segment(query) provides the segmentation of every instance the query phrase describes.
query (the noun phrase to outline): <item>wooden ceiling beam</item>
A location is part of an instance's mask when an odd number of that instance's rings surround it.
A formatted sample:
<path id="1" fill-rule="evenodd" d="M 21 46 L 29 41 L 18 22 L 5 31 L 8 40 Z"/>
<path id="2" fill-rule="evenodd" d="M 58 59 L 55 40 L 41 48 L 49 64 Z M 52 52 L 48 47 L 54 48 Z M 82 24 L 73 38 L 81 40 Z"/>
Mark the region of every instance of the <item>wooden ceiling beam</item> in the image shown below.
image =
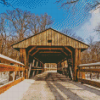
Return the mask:
<path id="1" fill-rule="evenodd" d="M 35 59 L 43 64 L 43 61 L 35 57 L 33 58 Z"/>
<path id="2" fill-rule="evenodd" d="M 63 53 L 67 56 L 68 56 L 68 54 L 62 50 Z"/>
<path id="3" fill-rule="evenodd" d="M 71 53 L 72 56 L 72 49 L 71 51 L 68 47 L 64 47 L 67 51 Z"/>
<path id="4" fill-rule="evenodd" d="M 68 55 L 68 54 L 62 50 L 64 49 L 62 48 L 37 48 L 37 50 L 59 50 L 63 52 L 67 57 Z"/>
<path id="5" fill-rule="evenodd" d="M 62 53 L 60 52 L 56 52 L 50 51 L 47 51 L 43 52 L 38 52 L 41 53 L 49 53 L 47 54 L 52 53 Z"/>
<path id="6" fill-rule="evenodd" d="M 34 55 L 39 52 L 39 50 L 35 51 L 31 56 L 35 56 Z"/>
<path id="7" fill-rule="evenodd" d="M 37 46 L 33 47 L 28 51 L 28 54 L 33 51 L 36 47 Z"/>
<path id="8" fill-rule="evenodd" d="M 61 48 L 37 48 L 37 50 L 64 50 Z"/>

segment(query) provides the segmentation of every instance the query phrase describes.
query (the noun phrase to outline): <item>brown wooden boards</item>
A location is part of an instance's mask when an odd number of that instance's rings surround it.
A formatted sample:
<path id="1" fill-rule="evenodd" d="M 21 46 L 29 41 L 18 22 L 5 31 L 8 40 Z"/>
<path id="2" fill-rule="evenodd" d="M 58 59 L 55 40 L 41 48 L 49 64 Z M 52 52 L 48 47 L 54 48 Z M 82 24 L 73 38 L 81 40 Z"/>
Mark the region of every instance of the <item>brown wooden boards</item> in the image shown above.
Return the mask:
<path id="1" fill-rule="evenodd" d="M 22 67 L 18 67 L 10 65 L 4 64 L 0 64 L 0 72 L 9 71 L 24 71 L 26 69 Z"/>
<path id="2" fill-rule="evenodd" d="M 83 83 L 87 84 L 98 87 L 100 88 L 100 82 L 92 81 L 93 80 L 82 79 L 78 79 L 78 81 Z"/>
<path id="3" fill-rule="evenodd" d="M 53 29 L 50 28 L 46 30 L 30 37 L 23 40 L 19 42 L 12 45 L 14 49 L 15 47 L 16 49 L 19 48 L 26 48 L 30 46 L 30 45 L 33 46 L 70 46 L 74 48 L 77 48 L 84 49 L 88 48 L 88 45 L 82 42 L 68 36 Z"/>
<path id="4" fill-rule="evenodd" d="M 74 56 L 73 54 L 73 59 L 74 65 L 73 63 L 74 71 L 74 76 L 73 74 L 74 78 L 75 82 L 77 79 L 77 68 L 78 70 L 77 66 L 81 63 L 80 61 L 81 57 L 80 54 L 81 50 L 79 49 L 75 49 Z"/>

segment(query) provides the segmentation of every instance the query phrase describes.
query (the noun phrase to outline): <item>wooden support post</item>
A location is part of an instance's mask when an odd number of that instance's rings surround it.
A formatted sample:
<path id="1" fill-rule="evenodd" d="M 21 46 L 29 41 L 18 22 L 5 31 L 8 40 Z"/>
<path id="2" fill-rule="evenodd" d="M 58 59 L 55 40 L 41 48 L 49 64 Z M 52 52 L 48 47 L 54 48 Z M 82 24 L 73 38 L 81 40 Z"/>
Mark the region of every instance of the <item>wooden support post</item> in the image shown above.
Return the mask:
<path id="1" fill-rule="evenodd" d="M 38 60 L 36 63 L 36 67 L 38 67 Z"/>
<path id="2" fill-rule="evenodd" d="M 35 65 L 35 59 L 33 59 L 33 68 Z"/>
<path id="3" fill-rule="evenodd" d="M 41 66 L 41 61 L 40 63 L 40 68 Z"/>
<path id="4" fill-rule="evenodd" d="M 44 63 L 42 63 L 43 70 L 42 70 L 44 73 Z"/>
<path id="5" fill-rule="evenodd" d="M 19 78 L 20 76 L 20 70 L 19 72 Z"/>
<path id="6" fill-rule="evenodd" d="M 97 79 L 99 79 L 99 73 L 97 73 Z"/>
<path id="7" fill-rule="evenodd" d="M 28 78 L 30 78 L 31 69 L 32 65 L 30 64 L 28 75 Z"/>
<path id="8" fill-rule="evenodd" d="M 28 55 L 29 56 L 27 51 L 25 50 L 27 49 L 20 49 L 20 61 L 25 64 L 25 70 L 26 68 L 24 75 L 24 76 L 27 80 L 28 76 L 28 57 L 29 59 Z"/>
<path id="9" fill-rule="evenodd" d="M 82 79 L 85 79 L 85 72 L 81 72 Z M 81 69 L 86 69 L 84 67 Z"/>
<path id="10" fill-rule="evenodd" d="M 23 77 L 23 70 L 22 72 L 22 76 L 20 77 Z"/>
<path id="11" fill-rule="evenodd" d="M 59 74 L 59 63 L 57 63 L 57 71 Z"/>
<path id="12" fill-rule="evenodd" d="M 15 70 L 13 73 L 13 81 L 15 81 Z"/>
<path id="13" fill-rule="evenodd" d="M 73 59 L 74 72 L 73 79 L 75 81 L 77 81 L 77 72 L 78 66 L 81 62 L 81 49 L 77 49 L 77 47 L 74 52 Z"/>
<path id="14" fill-rule="evenodd" d="M 46 65 L 45 63 L 44 71 L 46 71 Z"/>

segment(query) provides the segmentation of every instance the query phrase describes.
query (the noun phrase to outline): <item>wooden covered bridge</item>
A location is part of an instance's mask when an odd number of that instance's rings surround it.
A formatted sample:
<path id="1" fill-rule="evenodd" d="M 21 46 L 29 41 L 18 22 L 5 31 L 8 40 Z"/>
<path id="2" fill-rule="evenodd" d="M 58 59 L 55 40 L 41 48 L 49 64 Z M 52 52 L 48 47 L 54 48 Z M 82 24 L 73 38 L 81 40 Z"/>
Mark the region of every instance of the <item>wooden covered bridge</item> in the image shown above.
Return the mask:
<path id="1" fill-rule="evenodd" d="M 12 45 L 14 49 L 20 51 L 20 61 L 25 64 L 26 72 L 26 73 L 25 77 L 28 78 L 28 75 L 29 63 L 33 63 L 34 69 L 30 69 L 33 70 L 40 70 L 44 71 L 44 64 L 47 63 L 56 63 L 57 65 L 57 71 L 58 73 L 62 73 L 62 68 L 64 69 L 65 66 L 64 66 L 63 62 L 67 61 L 68 68 L 69 72 L 69 76 L 74 80 L 77 80 L 77 66 L 82 63 L 81 62 L 80 60 L 81 58 L 81 52 L 88 48 L 88 45 L 84 43 L 66 35 L 51 28 L 49 28 L 44 31 L 34 35 L 19 42 Z"/>
<path id="2" fill-rule="evenodd" d="M 16 61 L 10 58 L 0 54 L 0 100 L 98 100 L 100 99 L 100 62 L 94 63 L 85 64 L 81 64 L 81 52 L 90 47 L 86 44 L 73 38 L 66 35 L 51 28 L 48 29 L 33 36 L 32 36 L 12 45 L 14 49 L 18 50 L 20 53 L 20 60 L 21 62 Z M 57 72 L 54 72 L 46 71 L 46 63 L 55 63 L 57 67 Z M 5 72 L 7 77 L 4 79 L 1 74 L 5 74 Z M 92 87 L 89 85 L 95 86 L 97 86 L 96 87 Z M 86 84 L 81 84 L 81 83 L 85 83 Z M 78 81 L 76 82 L 73 81 Z M 88 84 L 89 86 L 86 85 Z"/>

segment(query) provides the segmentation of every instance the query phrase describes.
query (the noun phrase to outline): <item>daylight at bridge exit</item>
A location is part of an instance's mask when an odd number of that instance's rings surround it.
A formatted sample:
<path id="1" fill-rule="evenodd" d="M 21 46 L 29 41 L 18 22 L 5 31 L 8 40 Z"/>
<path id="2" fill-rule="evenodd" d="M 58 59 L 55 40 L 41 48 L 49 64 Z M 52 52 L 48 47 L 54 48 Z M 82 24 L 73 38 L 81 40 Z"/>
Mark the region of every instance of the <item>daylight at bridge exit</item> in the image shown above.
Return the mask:
<path id="1" fill-rule="evenodd" d="M 0 0 L 0 100 L 100 100 L 100 0 L 23 0 L 25 1 L 19 0 Z"/>

